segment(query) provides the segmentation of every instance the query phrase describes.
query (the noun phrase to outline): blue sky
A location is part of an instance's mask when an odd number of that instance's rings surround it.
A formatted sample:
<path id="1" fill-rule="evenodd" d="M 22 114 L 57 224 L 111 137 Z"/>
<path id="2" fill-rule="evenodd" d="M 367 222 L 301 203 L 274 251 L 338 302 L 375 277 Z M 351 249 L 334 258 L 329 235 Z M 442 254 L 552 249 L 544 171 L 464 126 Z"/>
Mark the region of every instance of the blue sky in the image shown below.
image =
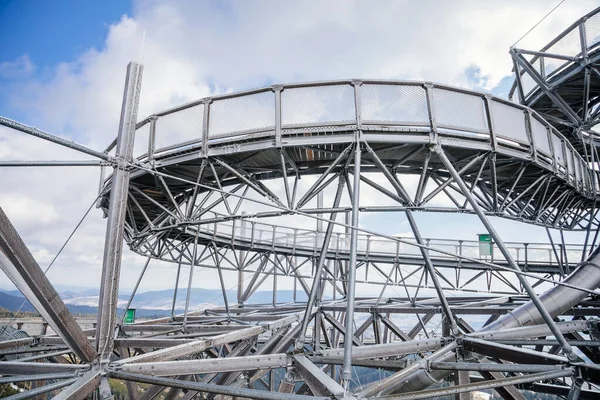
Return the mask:
<path id="1" fill-rule="evenodd" d="M 53 70 L 59 63 L 71 61 L 91 48 L 100 49 L 104 46 L 109 26 L 118 21 L 125 14 L 132 14 L 132 2 L 124 0 L 94 0 L 88 1 L 66 0 L 55 1 L 35 0 L 0 0 L 0 66 L 4 63 L 13 63 L 26 55 L 31 64 L 32 70 L 27 74 L 4 73 L 0 67 L 0 108 L 1 114 L 19 118 L 28 119 L 28 115 L 17 107 L 13 107 L 9 100 L 10 92 L 18 86 L 23 78 L 31 79 L 33 77 L 43 81 L 52 77 Z"/>
<path id="2" fill-rule="evenodd" d="M 88 1 L 68 0 L 55 1 L 35 0 L 22 1 L 18 0 L 0 0 L 0 38 L 0 62 L 9 61 L 16 59 L 24 54 L 28 54 L 33 62 L 40 68 L 51 67 L 60 62 L 71 60 L 78 54 L 92 47 L 100 48 L 104 45 L 109 25 L 120 19 L 123 14 L 132 14 L 131 2 L 124 0 L 92 0 Z"/>

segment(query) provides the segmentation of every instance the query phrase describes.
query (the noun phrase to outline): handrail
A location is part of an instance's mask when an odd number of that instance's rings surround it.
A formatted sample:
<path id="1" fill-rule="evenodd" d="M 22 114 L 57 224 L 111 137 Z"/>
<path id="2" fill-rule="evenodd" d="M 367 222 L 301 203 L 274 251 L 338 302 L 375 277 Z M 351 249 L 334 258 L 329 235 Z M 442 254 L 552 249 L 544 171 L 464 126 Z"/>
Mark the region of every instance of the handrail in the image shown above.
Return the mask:
<path id="1" fill-rule="evenodd" d="M 579 59 L 588 55 L 590 51 L 600 47 L 600 30 L 596 35 L 592 44 L 592 38 L 587 37 L 588 30 L 586 29 L 587 25 L 591 23 L 590 19 L 600 14 L 600 7 L 599 7 L 579 19 L 545 45 L 538 52 L 527 52 L 519 49 L 515 49 L 516 51 L 531 56 L 528 60 L 531 66 L 540 61 L 539 71 L 546 79 L 556 75 L 562 71 L 570 64 L 577 65 Z M 566 38 L 577 30 L 577 43 L 573 43 L 577 50 L 568 54 L 561 52 L 549 51 L 554 47 L 561 44 L 561 41 Z M 546 63 L 546 59 L 552 59 L 566 61 L 555 66 L 550 72 Z M 540 86 L 535 84 L 529 89 L 524 91 L 525 98 L 529 98 Z M 526 76 L 523 70 L 518 73 L 521 77 Z M 511 96 L 516 86 L 514 84 L 511 90 Z M 599 21 L 592 21 L 597 23 Z"/>
<path id="2" fill-rule="evenodd" d="M 243 220 L 237 224 L 234 220 L 195 225 L 199 233 L 210 234 L 214 238 L 225 238 L 232 241 L 251 242 L 252 246 L 259 244 L 286 248 L 294 252 L 299 249 L 307 250 L 318 248 L 322 245 L 326 233 L 308 229 L 296 228 L 248 220 Z M 566 251 L 566 258 L 572 262 L 581 258 L 584 246 L 580 244 L 565 244 L 565 250 L 562 244 L 557 244 L 555 249 L 550 243 L 536 242 L 504 242 L 517 261 L 527 264 L 540 264 L 557 265 L 567 260 L 556 260 L 556 253 L 562 257 Z M 358 251 L 362 254 L 372 254 L 394 256 L 399 254 L 420 256 L 420 251 L 418 247 L 365 233 L 358 233 Z M 488 257 L 479 255 L 480 242 L 475 240 L 462 240 L 426 238 L 426 243 L 432 250 L 439 249 L 449 252 L 453 251 L 456 256 L 479 258 L 487 261 L 494 262 L 494 244 L 492 243 L 492 255 Z M 350 234 L 343 232 L 334 232 L 329 246 L 329 251 L 342 252 L 349 249 Z M 416 245 L 416 240 L 409 236 L 395 236 Z M 442 259 L 452 259 L 457 258 L 446 254 L 439 254 L 435 257 Z M 213 211 L 209 211 L 216 218 L 226 216 Z"/>
<path id="3" fill-rule="evenodd" d="M 546 169 L 556 171 L 557 175 L 584 195 L 591 196 L 600 190 L 597 174 L 559 131 L 532 109 L 483 93 L 427 82 L 414 82 L 379 80 L 345 80 L 324 82 L 276 85 L 249 91 L 210 97 L 154 115 L 140 123 L 136 132 L 135 155 L 139 161 L 152 163 L 157 157 L 164 158 L 170 154 L 198 148 L 204 156 L 214 147 L 223 152 L 235 152 L 237 148 L 235 144 L 275 136 L 275 143 L 281 142 L 281 138 L 307 131 L 334 133 L 356 129 L 360 123 L 363 132 L 383 130 L 387 135 L 399 132 L 424 135 L 433 130 L 440 136 L 457 136 L 479 142 L 488 142 L 492 150 L 504 150 L 511 154 L 516 151 Z M 308 109 L 314 97 L 323 102 L 320 109 Z M 380 104 L 386 104 L 387 109 L 382 111 Z M 512 113 L 507 120 L 506 113 Z"/>

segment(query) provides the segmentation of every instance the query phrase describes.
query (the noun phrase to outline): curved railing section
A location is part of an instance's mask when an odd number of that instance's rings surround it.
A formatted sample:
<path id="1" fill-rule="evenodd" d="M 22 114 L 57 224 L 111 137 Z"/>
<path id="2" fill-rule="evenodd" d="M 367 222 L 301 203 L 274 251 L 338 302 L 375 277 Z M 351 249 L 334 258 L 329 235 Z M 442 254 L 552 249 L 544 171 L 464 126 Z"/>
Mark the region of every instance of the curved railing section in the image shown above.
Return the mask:
<path id="1" fill-rule="evenodd" d="M 342 134 L 361 129 L 367 142 L 414 143 L 440 143 L 447 146 L 492 151 L 511 157 L 530 161 L 548 171 L 552 171 L 581 194 L 590 198 L 595 197 L 600 187 L 597 171 L 590 168 L 583 158 L 556 128 L 533 110 L 486 94 L 430 83 L 363 80 L 359 81 L 338 81 L 275 86 L 244 92 L 211 97 L 153 115 L 138 123 L 133 155 L 140 161 L 156 165 L 166 165 L 183 161 L 182 152 L 195 157 L 223 156 L 268 147 L 294 146 L 298 141 L 305 143 L 321 143 L 325 134 L 330 144 L 349 140 Z M 310 151 L 298 154 L 308 160 L 311 156 Z"/>

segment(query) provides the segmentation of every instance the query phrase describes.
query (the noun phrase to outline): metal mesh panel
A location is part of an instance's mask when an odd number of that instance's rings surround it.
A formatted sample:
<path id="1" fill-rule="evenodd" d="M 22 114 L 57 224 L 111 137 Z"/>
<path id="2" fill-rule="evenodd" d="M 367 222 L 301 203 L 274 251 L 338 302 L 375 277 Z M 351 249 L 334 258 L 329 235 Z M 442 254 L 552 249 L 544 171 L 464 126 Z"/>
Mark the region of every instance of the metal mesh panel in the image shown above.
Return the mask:
<path id="1" fill-rule="evenodd" d="M 163 116 L 159 117 L 156 122 L 155 145 L 155 151 L 171 146 L 193 140 L 201 140 L 202 136 L 203 115 L 204 107 L 203 103 L 195 106 Z"/>
<path id="2" fill-rule="evenodd" d="M 543 152 L 548 155 L 552 154 L 548 137 L 547 127 L 537 120 L 536 118 L 532 117 L 530 120 L 531 128 L 534 141 L 537 150 Z"/>
<path id="3" fill-rule="evenodd" d="M 584 25 L 586 37 L 586 43 L 589 48 L 600 42 L 600 13 L 597 13 L 585 21 Z"/>
<path id="4" fill-rule="evenodd" d="M 427 106 L 426 93 L 423 87 L 416 86 L 407 86 L 384 84 L 364 84 L 361 88 L 361 113 L 363 121 L 367 121 L 399 123 L 429 124 L 429 119 Z"/>
<path id="5" fill-rule="evenodd" d="M 287 88 L 282 91 L 282 126 L 309 124 L 345 122 L 354 121 L 356 117 L 355 108 L 353 87 L 349 85 L 333 85 L 329 86 L 323 86 L 292 88 Z"/>
<path id="6" fill-rule="evenodd" d="M 274 129 L 275 123 L 275 97 L 274 92 L 269 91 L 214 101 L 210 106 L 209 127 L 209 137 L 221 136 L 232 133 L 257 130 Z"/>
<path id="7" fill-rule="evenodd" d="M 575 56 L 581 53 L 581 48 L 580 37 L 578 28 L 575 28 L 556 43 L 546 50 L 545 53 L 571 56 Z M 563 66 L 569 64 L 565 60 L 549 58 L 550 57 L 544 57 L 545 65 L 545 72 L 547 76 L 558 70 Z"/>
<path id="8" fill-rule="evenodd" d="M 134 141 L 133 158 L 139 158 L 144 155 L 148 154 L 150 127 L 151 123 L 149 121 L 148 123 L 136 130 Z"/>
<path id="9" fill-rule="evenodd" d="M 525 72 L 524 72 L 520 79 L 523 92 L 526 95 L 533 90 L 536 86 L 537 85 L 529 73 Z"/>
<path id="10" fill-rule="evenodd" d="M 480 97 L 438 88 L 433 88 L 433 102 L 436 121 L 439 126 L 464 130 L 469 130 L 489 133 L 485 111 L 484 100 Z"/>
<path id="11" fill-rule="evenodd" d="M 495 101 L 491 101 L 490 104 L 494 129 L 495 134 L 505 138 L 512 139 L 524 143 L 529 143 L 529 139 L 527 135 L 525 116 L 523 110 L 506 104 Z"/>
<path id="12" fill-rule="evenodd" d="M 567 165 L 568 171 L 570 175 L 574 175 L 574 168 L 573 153 L 571 149 L 567 146 L 566 150 L 567 160 Z"/>
<path id="13" fill-rule="evenodd" d="M 548 53 L 564 55 L 571 56 L 575 56 L 581 52 L 581 45 L 580 40 L 579 29 L 580 28 L 576 27 L 564 36 L 544 52 Z"/>
<path id="14" fill-rule="evenodd" d="M 562 144 L 563 146 L 562 141 L 560 137 L 554 133 L 551 134 L 552 139 L 552 143 L 554 152 L 554 156 L 557 163 L 562 166 L 565 166 L 565 162 L 564 158 Z"/>

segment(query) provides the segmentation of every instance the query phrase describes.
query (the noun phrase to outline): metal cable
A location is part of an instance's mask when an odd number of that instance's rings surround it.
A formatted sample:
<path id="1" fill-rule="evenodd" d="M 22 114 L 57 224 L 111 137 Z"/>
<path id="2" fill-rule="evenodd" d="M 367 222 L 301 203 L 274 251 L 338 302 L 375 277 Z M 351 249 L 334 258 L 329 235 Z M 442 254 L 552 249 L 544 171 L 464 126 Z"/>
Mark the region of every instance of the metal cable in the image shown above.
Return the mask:
<path id="1" fill-rule="evenodd" d="M 75 227 L 61 247 L 52 260 L 43 272 L 45 276 L 67 245 L 75 233 L 88 215 L 91 210 L 100 196 L 96 196 L 91 204 L 83 216 L 79 221 Z M 13 315 L 7 324 L 5 325 L 3 330 L 0 335 L 4 333 L 8 327 L 12 324 L 17 315 L 22 309 L 28 300 L 25 299 L 17 311 Z"/>
<path id="2" fill-rule="evenodd" d="M 562 4 L 567 0 L 562 0 L 553 8 L 539 21 L 530 29 L 520 38 L 514 43 L 511 47 L 515 46 L 532 31 L 542 22 L 553 12 Z"/>

